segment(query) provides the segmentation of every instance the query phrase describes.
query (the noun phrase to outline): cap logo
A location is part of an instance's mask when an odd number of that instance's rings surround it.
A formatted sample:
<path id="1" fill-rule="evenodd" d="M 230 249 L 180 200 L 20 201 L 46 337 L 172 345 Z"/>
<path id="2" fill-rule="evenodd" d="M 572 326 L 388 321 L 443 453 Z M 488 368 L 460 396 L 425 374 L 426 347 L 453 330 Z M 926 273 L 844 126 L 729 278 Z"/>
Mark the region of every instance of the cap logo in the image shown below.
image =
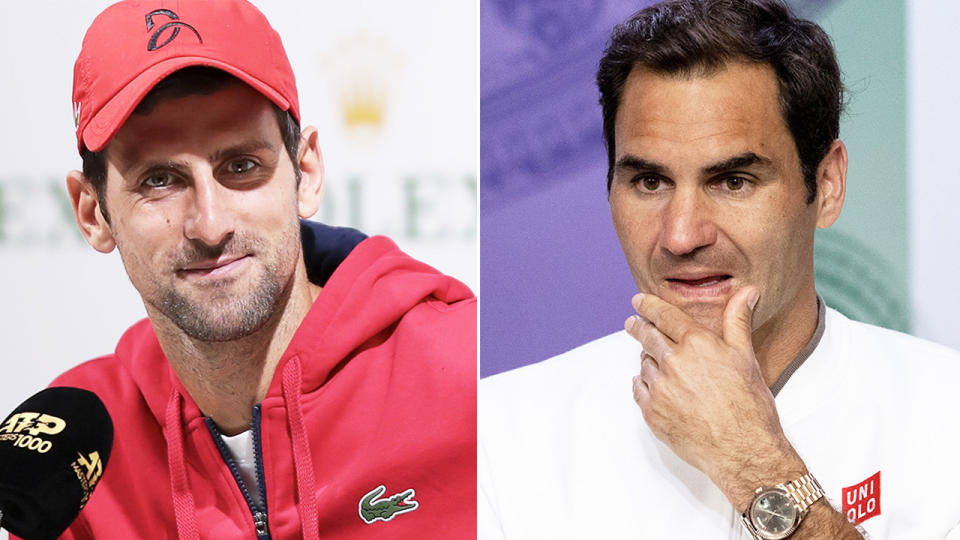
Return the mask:
<path id="1" fill-rule="evenodd" d="M 202 38 L 196 29 L 184 22 L 180 21 L 178 16 L 175 12 L 165 9 L 159 9 L 151 12 L 146 15 L 146 22 L 147 30 L 153 30 L 155 25 L 153 17 L 157 15 L 164 15 L 172 21 L 159 26 L 152 35 L 147 46 L 148 51 L 153 51 L 163 47 L 169 43 L 179 35 L 181 26 L 190 30 L 197 36 L 201 44 L 203 43 Z M 173 29 L 167 38 L 160 43 L 159 40 L 161 36 L 169 27 Z"/>

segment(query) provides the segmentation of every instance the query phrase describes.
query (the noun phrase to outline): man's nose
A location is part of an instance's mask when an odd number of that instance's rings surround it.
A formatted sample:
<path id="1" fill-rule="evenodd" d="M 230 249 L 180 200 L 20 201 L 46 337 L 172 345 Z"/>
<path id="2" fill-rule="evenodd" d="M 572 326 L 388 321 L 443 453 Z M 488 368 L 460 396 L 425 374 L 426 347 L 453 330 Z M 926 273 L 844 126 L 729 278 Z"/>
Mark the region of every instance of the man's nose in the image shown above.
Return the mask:
<path id="1" fill-rule="evenodd" d="M 211 171 L 195 171 L 190 196 L 190 201 L 184 225 L 184 234 L 189 239 L 199 241 L 209 246 L 215 246 L 220 244 L 234 231 L 234 216 L 228 207 L 229 194 L 227 189 L 218 182 Z"/>
<path id="2" fill-rule="evenodd" d="M 711 245 L 716 241 L 717 230 L 713 217 L 712 201 L 698 188 L 688 188 L 675 191 L 668 204 L 664 207 L 662 215 L 661 246 L 672 254 L 678 256 L 688 255 L 703 247 Z"/>

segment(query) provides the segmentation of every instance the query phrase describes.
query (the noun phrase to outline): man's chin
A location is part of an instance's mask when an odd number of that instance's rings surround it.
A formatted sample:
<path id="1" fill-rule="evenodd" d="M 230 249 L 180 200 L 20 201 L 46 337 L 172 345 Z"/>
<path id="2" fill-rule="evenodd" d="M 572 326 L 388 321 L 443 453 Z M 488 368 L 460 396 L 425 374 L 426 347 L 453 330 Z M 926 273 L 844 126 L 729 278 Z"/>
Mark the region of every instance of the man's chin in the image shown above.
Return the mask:
<path id="1" fill-rule="evenodd" d="M 277 303 L 283 291 L 280 283 L 267 279 L 262 279 L 243 291 L 238 291 L 235 286 L 202 291 L 191 290 L 185 293 L 169 290 L 153 305 L 182 332 L 193 339 L 210 342 L 219 342 L 230 341 L 246 337 L 261 329 L 277 309 Z"/>
<path id="2" fill-rule="evenodd" d="M 725 307 L 725 303 L 716 301 L 707 302 L 699 301 L 681 301 L 676 303 L 672 302 L 675 306 L 679 308 L 701 325 L 718 334 L 722 334 L 722 320 Z"/>
<path id="3" fill-rule="evenodd" d="M 266 306 L 261 305 L 243 310 L 236 309 L 219 311 L 210 310 L 207 306 L 182 309 L 167 315 L 183 333 L 196 340 L 207 342 L 225 342 L 232 341 L 246 337 L 256 332 L 262 328 L 270 317 L 272 311 Z"/>

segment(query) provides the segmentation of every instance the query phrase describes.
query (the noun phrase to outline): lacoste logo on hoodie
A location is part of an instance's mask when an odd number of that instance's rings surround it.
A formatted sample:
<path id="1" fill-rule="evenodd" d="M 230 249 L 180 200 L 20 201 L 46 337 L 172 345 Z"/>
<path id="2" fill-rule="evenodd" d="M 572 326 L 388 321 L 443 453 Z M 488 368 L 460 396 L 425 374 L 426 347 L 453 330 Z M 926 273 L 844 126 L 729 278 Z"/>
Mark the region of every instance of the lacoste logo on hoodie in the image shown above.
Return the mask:
<path id="1" fill-rule="evenodd" d="M 378 520 L 389 521 L 398 515 L 416 510 L 420 503 L 412 499 L 415 495 L 415 490 L 411 488 L 384 499 L 379 498 L 387 490 L 383 484 L 364 495 L 359 504 L 359 515 L 366 524 L 371 524 Z"/>

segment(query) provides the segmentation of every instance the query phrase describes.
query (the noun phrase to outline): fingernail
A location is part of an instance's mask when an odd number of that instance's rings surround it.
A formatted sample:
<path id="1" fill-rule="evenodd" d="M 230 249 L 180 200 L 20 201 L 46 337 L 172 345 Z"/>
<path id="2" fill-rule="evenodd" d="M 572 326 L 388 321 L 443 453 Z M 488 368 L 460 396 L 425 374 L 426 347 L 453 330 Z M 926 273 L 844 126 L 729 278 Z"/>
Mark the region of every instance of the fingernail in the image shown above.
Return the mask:
<path id="1" fill-rule="evenodd" d="M 633 326 L 639 318 L 637 315 L 630 315 L 625 321 L 624 326 L 625 330 L 629 332 L 632 328 Z"/>
<path id="2" fill-rule="evenodd" d="M 644 299 L 644 294 L 640 293 L 637 293 L 632 299 L 632 304 L 635 309 L 639 309 Z"/>
<path id="3" fill-rule="evenodd" d="M 748 299 L 748 306 L 752 311 L 755 307 L 759 298 L 759 290 L 755 289 L 750 295 Z"/>

